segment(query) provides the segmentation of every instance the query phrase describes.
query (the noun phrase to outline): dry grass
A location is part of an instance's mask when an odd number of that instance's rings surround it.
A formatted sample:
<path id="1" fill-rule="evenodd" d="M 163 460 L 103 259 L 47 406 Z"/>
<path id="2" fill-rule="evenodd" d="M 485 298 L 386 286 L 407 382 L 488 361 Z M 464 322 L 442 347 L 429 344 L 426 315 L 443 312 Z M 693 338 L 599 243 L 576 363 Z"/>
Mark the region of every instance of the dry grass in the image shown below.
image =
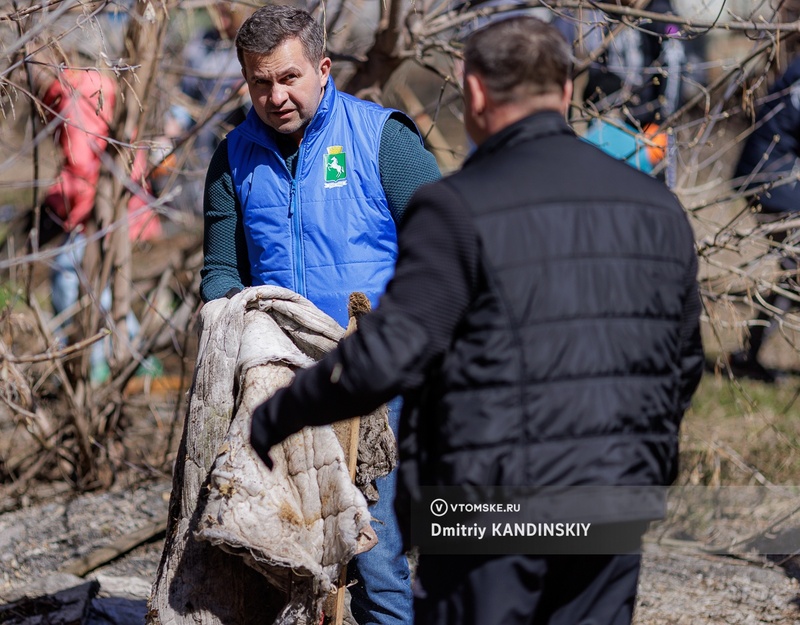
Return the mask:
<path id="1" fill-rule="evenodd" d="M 796 418 L 800 403 L 800 378 L 789 376 L 774 384 L 731 378 L 723 371 L 706 374 L 694 399 L 692 407 L 685 417 L 682 429 L 681 483 L 717 485 L 738 485 L 763 483 L 782 484 L 796 484 L 800 475 L 800 420 Z"/>

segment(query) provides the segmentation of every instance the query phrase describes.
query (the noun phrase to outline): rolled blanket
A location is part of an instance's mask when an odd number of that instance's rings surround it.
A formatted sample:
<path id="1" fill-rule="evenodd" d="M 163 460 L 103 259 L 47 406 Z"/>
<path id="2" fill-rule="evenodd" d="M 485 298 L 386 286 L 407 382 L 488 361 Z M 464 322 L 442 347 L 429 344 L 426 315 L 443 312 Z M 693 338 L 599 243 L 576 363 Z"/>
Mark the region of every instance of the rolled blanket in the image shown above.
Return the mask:
<path id="1" fill-rule="evenodd" d="M 345 330 L 306 299 L 284 288 L 263 286 L 246 289 L 232 298 L 209 302 L 201 309 L 202 330 L 184 434 L 176 465 L 167 540 L 151 598 L 148 624 L 229 624 L 249 622 L 255 609 L 261 612 L 258 621 L 279 624 L 316 622 L 322 601 L 335 586 L 342 567 L 357 553 L 371 548 L 375 541 L 365 498 L 349 477 L 342 450 L 331 427 L 305 428 L 273 450 L 274 470 L 267 469 L 249 446 L 251 410 L 281 387 L 289 384 L 297 368 L 308 366 L 335 346 Z M 378 475 L 393 468 L 393 459 L 382 462 Z M 264 583 L 241 570 L 245 563 Z M 376 470 L 369 462 L 362 462 L 369 472 Z M 267 582 L 270 592 L 258 587 Z M 220 550 L 237 557 L 220 556 Z"/>

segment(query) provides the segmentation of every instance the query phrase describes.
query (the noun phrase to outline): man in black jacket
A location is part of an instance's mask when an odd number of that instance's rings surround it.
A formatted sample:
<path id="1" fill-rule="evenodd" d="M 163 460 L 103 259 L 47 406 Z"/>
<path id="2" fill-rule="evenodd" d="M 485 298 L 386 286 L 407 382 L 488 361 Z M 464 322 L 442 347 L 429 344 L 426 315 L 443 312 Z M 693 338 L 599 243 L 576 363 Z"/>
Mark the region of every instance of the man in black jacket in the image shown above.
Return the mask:
<path id="1" fill-rule="evenodd" d="M 575 137 L 564 118 L 571 95 L 569 46 L 554 28 L 532 17 L 519 17 L 497 22 L 471 35 L 465 51 L 465 123 L 477 149 L 460 172 L 418 190 L 400 230 L 397 269 L 377 309 L 361 320 L 359 330 L 314 367 L 298 372 L 293 384 L 256 409 L 253 419 L 251 443 L 268 465 L 270 447 L 306 425 L 316 425 L 368 412 L 399 393 L 405 397 L 400 436 L 400 481 L 395 509 L 402 517 L 409 503 L 427 505 L 423 493 L 430 487 L 646 487 L 670 484 L 677 472 L 679 422 L 700 379 L 703 364 L 693 235 L 682 207 L 664 185 Z M 436 555 L 422 551 L 418 569 L 416 623 L 555 623 L 627 623 L 631 621 L 640 561 L 638 553 L 573 557 L 562 555 Z M 601 520 L 621 526 L 660 514 L 660 506 L 635 511 L 618 505 Z"/>

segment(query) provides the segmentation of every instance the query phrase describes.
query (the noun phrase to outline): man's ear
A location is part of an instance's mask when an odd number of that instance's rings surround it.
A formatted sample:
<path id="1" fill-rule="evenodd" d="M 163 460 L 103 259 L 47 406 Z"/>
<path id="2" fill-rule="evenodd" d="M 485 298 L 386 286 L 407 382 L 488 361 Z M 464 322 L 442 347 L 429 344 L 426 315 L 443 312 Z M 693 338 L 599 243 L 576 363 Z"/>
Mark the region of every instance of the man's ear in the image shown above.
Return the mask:
<path id="1" fill-rule="evenodd" d="M 471 115 L 476 119 L 480 119 L 485 112 L 487 103 L 487 96 L 485 86 L 479 76 L 475 74 L 467 74 L 465 77 L 465 88 L 469 90 L 469 94 L 467 100 Z"/>
<path id="2" fill-rule="evenodd" d="M 331 59 L 328 57 L 324 57 L 321 61 L 319 66 L 320 78 L 321 86 L 326 86 L 330 74 L 331 68 Z"/>
<path id="3" fill-rule="evenodd" d="M 488 107 L 490 103 L 486 87 L 480 77 L 474 74 L 466 74 L 464 80 L 464 122 L 466 132 L 475 145 L 480 145 L 490 134 L 489 130 L 490 118 Z"/>
<path id="4" fill-rule="evenodd" d="M 566 84 L 565 82 L 562 98 L 562 104 L 561 111 L 565 116 L 568 114 L 570 105 L 573 95 L 574 85 L 572 80 L 567 80 Z"/>

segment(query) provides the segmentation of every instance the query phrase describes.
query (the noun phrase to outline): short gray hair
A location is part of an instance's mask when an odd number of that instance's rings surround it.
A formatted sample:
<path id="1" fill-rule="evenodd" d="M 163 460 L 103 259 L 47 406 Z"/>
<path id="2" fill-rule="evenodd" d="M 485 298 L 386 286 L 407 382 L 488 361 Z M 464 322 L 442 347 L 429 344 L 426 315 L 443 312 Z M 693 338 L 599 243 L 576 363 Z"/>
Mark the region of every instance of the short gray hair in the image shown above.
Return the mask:
<path id="1" fill-rule="evenodd" d="M 257 10 L 242 24 L 235 38 L 236 49 L 240 64 L 244 67 L 244 54 L 249 53 L 263 55 L 267 55 L 288 39 L 298 38 L 303 46 L 304 54 L 309 61 L 315 64 L 322 60 L 325 54 L 325 37 L 321 26 L 307 11 L 284 5 L 267 5 Z"/>
<path id="2" fill-rule="evenodd" d="M 465 73 L 479 74 L 494 97 L 500 101 L 511 101 L 527 96 L 561 92 L 571 77 L 572 65 L 572 54 L 568 42 L 555 27 L 536 18 L 528 16 L 517 16 L 494 22 L 476 31 L 467 38 L 465 53 Z"/>

